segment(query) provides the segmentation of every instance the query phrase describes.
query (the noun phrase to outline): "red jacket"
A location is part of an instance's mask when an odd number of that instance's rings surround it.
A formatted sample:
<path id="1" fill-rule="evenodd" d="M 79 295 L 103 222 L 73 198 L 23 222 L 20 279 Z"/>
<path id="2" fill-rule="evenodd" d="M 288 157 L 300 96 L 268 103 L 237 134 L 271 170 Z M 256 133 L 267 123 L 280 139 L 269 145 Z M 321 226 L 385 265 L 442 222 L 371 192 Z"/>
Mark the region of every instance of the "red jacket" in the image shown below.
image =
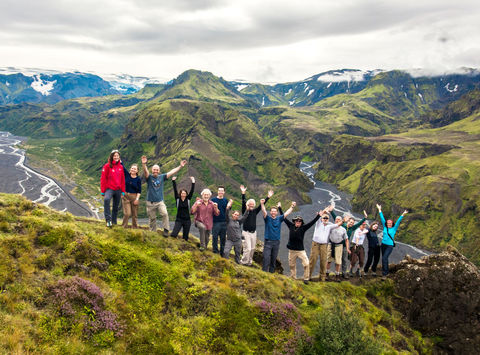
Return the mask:
<path id="1" fill-rule="evenodd" d="M 101 192 L 104 193 L 107 189 L 118 190 L 125 192 L 125 179 L 124 172 L 122 164 L 118 161 L 112 163 L 112 169 L 109 163 L 105 164 L 102 169 L 101 180 L 100 185 L 101 183 Z"/>
<path id="2" fill-rule="evenodd" d="M 203 201 L 199 206 L 196 202 L 191 209 L 191 214 L 195 214 L 195 221 L 199 221 L 205 225 L 207 230 L 212 230 L 213 226 L 213 215 L 219 216 L 220 212 L 215 209 L 213 202 L 209 200 L 206 206 Z"/>

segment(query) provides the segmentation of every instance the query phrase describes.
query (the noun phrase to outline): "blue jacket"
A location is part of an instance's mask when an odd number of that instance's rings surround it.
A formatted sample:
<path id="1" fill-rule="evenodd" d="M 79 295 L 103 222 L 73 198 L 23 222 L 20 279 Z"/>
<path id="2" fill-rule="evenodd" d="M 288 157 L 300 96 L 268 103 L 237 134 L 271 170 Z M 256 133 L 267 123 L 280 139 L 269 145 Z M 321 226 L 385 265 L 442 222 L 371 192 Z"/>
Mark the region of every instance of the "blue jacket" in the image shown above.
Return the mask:
<path id="1" fill-rule="evenodd" d="M 378 213 L 380 214 L 381 221 L 383 225 L 383 233 L 382 244 L 390 246 L 394 246 L 394 241 L 395 235 L 402 219 L 403 219 L 403 215 L 400 216 L 397 220 L 394 226 L 390 228 L 386 227 L 386 221 L 382 212 Z"/>

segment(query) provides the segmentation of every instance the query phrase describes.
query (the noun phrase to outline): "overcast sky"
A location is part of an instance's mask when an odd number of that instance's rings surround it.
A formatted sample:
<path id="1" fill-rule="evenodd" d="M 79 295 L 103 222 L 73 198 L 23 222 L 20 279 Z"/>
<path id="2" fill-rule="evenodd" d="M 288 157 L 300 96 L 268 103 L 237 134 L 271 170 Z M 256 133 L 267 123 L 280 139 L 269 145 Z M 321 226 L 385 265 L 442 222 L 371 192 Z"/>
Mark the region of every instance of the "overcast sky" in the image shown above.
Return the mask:
<path id="1" fill-rule="evenodd" d="M 262 0 L 2 0 L 0 4 L 0 66 L 30 67 L 50 69 L 92 71 L 99 73 L 124 73 L 169 79 L 190 68 L 210 71 L 229 80 L 240 79 L 263 82 L 281 82 L 301 80 L 322 71 L 345 68 L 366 69 L 393 69 L 424 68 L 432 72 L 452 71 L 460 67 L 480 68 L 480 1 L 476 0 L 308 0 L 302 1 Z"/>

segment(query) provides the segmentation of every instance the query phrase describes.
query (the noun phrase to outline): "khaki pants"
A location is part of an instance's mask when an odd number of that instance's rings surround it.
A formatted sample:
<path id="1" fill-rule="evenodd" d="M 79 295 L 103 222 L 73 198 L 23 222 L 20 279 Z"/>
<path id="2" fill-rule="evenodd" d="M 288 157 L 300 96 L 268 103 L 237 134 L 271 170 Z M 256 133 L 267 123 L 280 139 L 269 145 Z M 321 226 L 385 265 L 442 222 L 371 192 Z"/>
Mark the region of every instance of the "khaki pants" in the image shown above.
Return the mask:
<path id="1" fill-rule="evenodd" d="M 335 245 L 335 255 L 334 259 L 331 255 L 332 251 L 332 244 L 328 244 L 327 252 L 328 258 L 328 262 L 330 262 L 334 261 L 336 265 L 340 265 L 342 264 L 343 244 L 339 244 Z"/>
<path id="2" fill-rule="evenodd" d="M 243 235 L 244 239 L 242 242 L 243 250 L 243 254 L 241 259 L 241 263 L 245 265 L 252 265 L 253 257 L 255 251 L 257 235 L 256 231 L 252 233 L 247 231 L 242 231 L 242 237 Z"/>
<path id="3" fill-rule="evenodd" d="M 288 259 L 289 257 L 290 276 L 294 279 L 296 279 L 296 261 L 298 257 L 301 261 L 304 269 L 303 279 L 305 280 L 309 280 L 310 275 L 309 270 L 309 261 L 306 253 L 305 250 L 289 250 L 289 254 Z"/>
<path id="4" fill-rule="evenodd" d="M 163 229 L 169 230 L 169 219 L 168 214 L 165 203 L 162 201 L 158 202 L 154 202 L 146 201 L 146 207 L 147 213 L 149 220 L 149 226 L 151 231 L 156 231 L 157 227 L 156 222 L 156 217 L 157 211 L 162 218 L 163 224 Z"/>
<path id="5" fill-rule="evenodd" d="M 327 244 L 322 244 L 312 241 L 311 253 L 310 257 L 309 270 L 309 278 L 312 279 L 312 274 L 316 264 L 318 258 L 320 258 L 320 274 L 319 276 L 321 281 L 325 281 L 326 276 L 327 256 Z"/>
<path id="6" fill-rule="evenodd" d="M 132 219 L 132 227 L 134 228 L 138 228 L 138 217 L 137 219 L 138 211 L 138 204 L 134 206 L 134 202 L 136 199 L 137 194 L 135 193 L 126 193 L 122 198 L 123 213 L 124 215 L 122 224 L 124 228 L 128 228 L 128 221 L 131 215 Z"/>
<path id="7" fill-rule="evenodd" d="M 205 225 L 201 222 L 199 221 L 195 221 L 195 226 L 198 228 L 200 236 L 200 244 L 204 249 L 208 249 L 207 248 L 209 241 L 210 230 L 207 230 Z"/>

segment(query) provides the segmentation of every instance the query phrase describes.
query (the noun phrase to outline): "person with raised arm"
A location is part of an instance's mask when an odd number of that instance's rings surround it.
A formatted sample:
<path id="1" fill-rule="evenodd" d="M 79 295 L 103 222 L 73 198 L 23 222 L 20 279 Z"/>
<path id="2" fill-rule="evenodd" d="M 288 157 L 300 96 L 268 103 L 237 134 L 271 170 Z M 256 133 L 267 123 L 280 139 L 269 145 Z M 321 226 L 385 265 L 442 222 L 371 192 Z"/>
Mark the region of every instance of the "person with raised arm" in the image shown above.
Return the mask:
<path id="1" fill-rule="evenodd" d="M 236 210 L 231 213 L 231 217 L 229 216 L 233 201 L 230 199 L 227 205 L 226 209 L 226 213 L 227 231 L 225 248 L 223 257 L 228 259 L 233 246 L 235 254 L 235 262 L 240 265 L 240 259 L 242 244 L 242 230 L 241 226 L 251 213 L 253 213 L 253 210 L 246 210 L 240 218 L 240 212 Z"/>
<path id="2" fill-rule="evenodd" d="M 198 198 L 191 208 L 191 212 L 195 217 L 195 225 L 198 229 L 200 234 L 200 250 L 204 252 L 207 248 L 209 240 L 209 236 L 213 226 L 213 215 L 218 216 L 220 212 L 217 204 L 211 201 L 210 198 L 212 194 L 209 189 L 204 189 L 201 193 L 202 199 Z"/>
<path id="3" fill-rule="evenodd" d="M 329 243 L 327 249 L 328 260 L 327 265 L 327 276 L 331 266 L 331 262 L 335 262 L 335 281 L 340 281 L 340 270 L 342 263 L 342 258 L 344 245 L 345 243 L 347 248 L 349 245 L 348 236 L 345 229 L 342 225 L 341 227 L 332 229 L 329 236 Z M 338 216 L 335 219 L 335 224 L 342 223 L 342 217 Z"/>
<path id="4" fill-rule="evenodd" d="M 113 150 L 110 155 L 107 162 L 102 169 L 100 185 L 101 191 L 101 195 L 104 196 L 104 214 L 107 228 L 117 224 L 117 217 L 120 201 L 122 196 L 125 195 L 125 179 L 123 167 L 120 160 L 120 154 L 118 150 Z M 113 198 L 113 203 L 112 210 L 110 210 L 110 202 Z"/>
<path id="5" fill-rule="evenodd" d="M 242 214 L 244 214 L 247 210 L 251 211 L 242 225 L 242 242 L 243 252 L 241 260 L 241 263 L 248 266 L 252 266 L 254 252 L 256 247 L 257 235 L 256 229 L 257 225 L 256 218 L 261 209 L 261 206 L 255 207 L 256 203 L 254 199 L 248 199 L 247 201 L 245 196 L 247 189 L 244 185 L 241 185 L 240 188 L 242 195 Z M 273 190 L 269 190 L 266 198 L 265 199 L 265 204 L 274 194 Z"/>
<path id="6" fill-rule="evenodd" d="M 132 219 L 132 228 L 138 228 L 138 211 L 139 201 L 141 194 L 141 186 L 142 184 L 141 179 L 138 175 L 138 164 L 132 164 L 129 171 L 125 167 L 122 162 L 122 164 L 124 171 L 125 180 L 126 192 L 124 196 L 122 196 L 123 215 L 123 222 L 122 224 L 124 228 L 128 228 L 128 221 L 131 215 Z"/>
<path id="7" fill-rule="evenodd" d="M 349 244 L 350 244 L 352 236 L 356 229 L 358 229 L 361 224 L 367 220 L 368 216 L 365 210 L 363 211 L 364 217 L 357 223 L 355 223 L 355 219 L 350 215 L 346 214 L 343 218 L 343 222 L 342 227 L 346 229 L 347 234 L 348 238 L 345 241 L 343 245 L 342 258 L 342 263 L 341 267 L 342 271 L 342 278 L 349 279 L 348 271 L 350 266 L 349 256 L 351 253 Z M 328 210 L 334 219 L 337 217 L 334 211 L 334 207 L 332 205 L 328 207 Z"/>
<path id="8" fill-rule="evenodd" d="M 406 209 L 402 214 L 397 220 L 395 224 L 393 224 L 393 220 L 385 220 L 384 216 L 381 209 L 381 205 L 377 204 L 376 206 L 379 212 L 379 213 L 383 227 L 383 236 L 381 245 L 382 259 L 382 275 L 384 280 L 389 272 L 389 257 L 395 247 L 395 243 L 394 238 L 400 224 L 403 218 L 408 212 Z"/>
<path id="9" fill-rule="evenodd" d="M 217 191 L 217 197 L 211 198 L 212 202 L 216 203 L 220 212 L 219 216 L 213 216 L 212 239 L 212 247 L 213 253 L 217 253 L 223 256 L 226 239 L 227 224 L 226 221 L 226 207 L 229 201 L 224 197 L 225 193 L 225 186 L 218 186 Z M 218 242 L 220 239 L 220 247 L 219 249 Z"/>
<path id="10" fill-rule="evenodd" d="M 373 221 L 366 236 L 368 241 L 368 254 L 367 261 L 364 268 L 365 275 L 369 270 L 371 265 L 371 276 L 377 276 L 376 272 L 378 263 L 380 258 L 381 247 L 380 246 L 379 239 L 382 235 L 382 231 L 378 231 L 379 221 Z"/>
<path id="11" fill-rule="evenodd" d="M 169 234 L 169 219 L 167 209 L 164 200 L 164 181 L 177 173 L 187 164 L 187 160 L 182 160 L 178 166 L 166 173 L 160 174 L 160 166 L 156 164 L 152 166 L 152 173 L 150 174 L 148 170 L 147 163 L 148 161 L 146 156 L 142 156 L 142 167 L 143 165 L 144 178 L 147 184 L 147 189 L 146 208 L 149 221 L 149 227 L 151 231 L 156 231 L 157 227 L 156 219 L 157 211 L 162 218 L 163 224 L 163 235 L 168 238 Z"/>
<path id="12" fill-rule="evenodd" d="M 190 178 L 191 184 L 190 192 L 188 192 L 184 189 L 177 190 L 176 180 L 177 176 L 173 176 L 172 179 L 173 190 L 176 203 L 177 211 L 176 219 L 173 230 L 171 236 L 175 238 L 178 236 L 179 231 L 183 228 L 183 239 L 187 241 L 191 225 L 190 211 L 191 207 L 191 200 L 194 192 L 195 184 L 195 179 L 192 175 Z"/>
<path id="13" fill-rule="evenodd" d="M 365 237 L 368 232 L 367 226 L 367 222 L 363 222 L 355 231 L 351 241 L 351 272 L 352 276 L 358 263 L 357 276 L 362 277 L 363 268 L 364 264 L 364 258 L 365 254 L 363 245 Z"/>
<path id="14" fill-rule="evenodd" d="M 328 244 L 330 233 L 332 229 L 337 228 L 341 226 L 341 220 L 338 224 L 334 224 L 328 221 L 329 217 L 327 213 L 327 208 L 322 211 L 321 216 L 321 220 L 316 221 L 312 242 L 310 259 L 309 264 L 309 279 L 313 278 L 312 277 L 313 271 L 315 267 L 317 259 L 320 258 L 320 271 L 319 278 L 322 282 L 326 280 L 327 252 L 328 250 Z"/>
<path id="15" fill-rule="evenodd" d="M 283 219 L 289 230 L 289 238 L 287 246 L 289 250 L 288 259 L 289 260 L 290 276 L 294 279 L 296 279 L 296 261 L 298 257 L 301 261 L 304 269 L 303 280 L 304 284 L 308 284 L 310 275 L 309 270 L 309 260 L 304 247 L 304 239 L 306 231 L 310 228 L 317 222 L 321 215 L 321 211 L 320 210 L 311 221 L 305 224 L 302 217 L 298 215 L 290 221 L 286 218 Z"/>
<path id="16" fill-rule="evenodd" d="M 263 262 L 262 269 L 263 271 L 273 273 L 275 270 L 275 265 L 279 250 L 281 235 L 281 224 L 286 216 L 288 216 L 296 205 L 296 202 L 292 201 L 290 208 L 283 214 L 278 215 L 278 208 L 281 207 L 280 201 L 276 207 L 270 207 L 270 215 L 268 215 L 265 205 L 265 199 L 261 199 L 260 202 L 265 224 L 264 244 L 263 255 Z"/>

